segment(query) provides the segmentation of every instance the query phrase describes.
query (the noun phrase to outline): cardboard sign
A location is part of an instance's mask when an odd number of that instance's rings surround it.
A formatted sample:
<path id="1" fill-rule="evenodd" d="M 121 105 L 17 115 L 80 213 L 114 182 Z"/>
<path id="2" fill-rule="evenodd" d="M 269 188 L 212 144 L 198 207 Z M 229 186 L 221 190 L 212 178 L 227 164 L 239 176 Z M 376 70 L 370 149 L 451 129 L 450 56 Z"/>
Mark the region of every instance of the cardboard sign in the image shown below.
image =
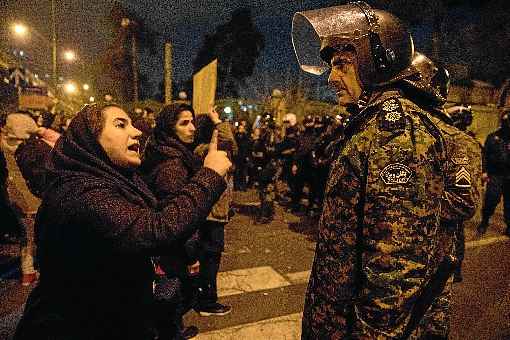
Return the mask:
<path id="1" fill-rule="evenodd" d="M 196 114 L 199 114 L 208 112 L 210 105 L 213 105 L 215 101 L 215 95 L 217 84 L 217 58 L 209 64 L 203 68 L 193 76 L 193 108 Z"/>

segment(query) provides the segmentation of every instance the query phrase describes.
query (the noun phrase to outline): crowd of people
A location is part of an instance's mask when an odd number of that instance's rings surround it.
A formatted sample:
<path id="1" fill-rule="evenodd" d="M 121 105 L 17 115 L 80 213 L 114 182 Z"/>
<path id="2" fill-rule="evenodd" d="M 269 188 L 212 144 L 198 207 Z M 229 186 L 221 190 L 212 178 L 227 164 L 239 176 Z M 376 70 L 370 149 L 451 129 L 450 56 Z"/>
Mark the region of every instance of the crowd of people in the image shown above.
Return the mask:
<path id="1" fill-rule="evenodd" d="M 482 181 L 488 183 L 478 233 L 485 233 L 498 202 L 503 195 L 506 233 L 510 237 L 510 81 L 505 84 L 498 103 L 501 127 L 488 136 L 483 148 L 467 130 L 473 119 L 470 107 L 444 109 L 449 85 L 448 71 L 414 49 L 411 35 L 403 23 L 388 12 L 373 9 L 363 1 L 346 5 L 297 13 L 294 18 L 294 51 L 303 70 L 319 75 L 330 68 L 329 83 L 349 115 L 309 114 L 299 122 L 295 114 L 287 113 L 279 126 L 271 113 L 260 114 L 255 121 L 226 122 L 213 106 L 206 114 L 196 115 L 192 107 L 184 103 L 167 104 L 158 114 L 147 108 L 135 123 L 121 105 L 110 102 L 84 106 L 62 130 L 52 129 L 51 114 L 34 117 L 7 106 L 1 141 L 1 208 L 7 222 L 3 237 L 20 234 L 22 285 L 37 283 L 29 297 L 14 339 L 187 339 L 196 336 L 198 328 L 183 325 L 183 314 L 193 309 L 204 316 L 229 314 L 232 307 L 218 302 L 217 277 L 225 244 L 223 231 L 233 216 L 233 192 L 255 188 L 260 202 L 255 223 L 271 223 L 276 202 L 286 206 L 291 213 L 319 217 L 316 250 L 303 312 L 302 339 L 447 339 L 451 282 L 462 281 L 461 263 L 464 256 L 464 224 L 475 212 L 481 200 Z M 297 34 L 300 29 L 312 30 L 315 34 Z M 320 43 L 299 40 L 316 36 Z M 316 46 L 315 56 L 308 46 Z"/>

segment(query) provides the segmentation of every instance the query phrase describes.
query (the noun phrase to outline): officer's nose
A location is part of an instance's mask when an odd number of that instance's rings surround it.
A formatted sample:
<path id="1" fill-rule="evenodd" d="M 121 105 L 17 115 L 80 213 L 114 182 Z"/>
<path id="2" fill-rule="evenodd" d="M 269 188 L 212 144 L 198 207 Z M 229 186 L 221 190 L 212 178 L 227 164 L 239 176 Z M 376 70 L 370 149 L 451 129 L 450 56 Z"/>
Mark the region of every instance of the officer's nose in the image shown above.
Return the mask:
<path id="1" fill-rule="evenodd" d="M 337 71 L 333 68 L 330 73 L 328 77 L 328 85 L 331 87 L 338 88 L 341 83 L 341 78 L 339 72 Z"/>

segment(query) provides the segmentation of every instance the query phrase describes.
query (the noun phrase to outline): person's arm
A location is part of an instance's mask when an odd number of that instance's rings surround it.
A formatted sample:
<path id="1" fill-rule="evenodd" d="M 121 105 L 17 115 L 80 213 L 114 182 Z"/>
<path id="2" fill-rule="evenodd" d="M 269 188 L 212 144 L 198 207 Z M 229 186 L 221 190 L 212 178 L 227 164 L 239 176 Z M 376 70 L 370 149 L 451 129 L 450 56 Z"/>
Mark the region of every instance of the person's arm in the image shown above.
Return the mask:
<path id="1" fill-rule="evenodd" d="M 496 160 L 494 156 L 498 153 L 495 142 L 494 135 L 490 134 L 487 138 L 484 145 L 483 152 L 483 173 L 487 174 L 488 172 L 489 174 L 489 169 L 493 170 Z"/>
<path id="2" fill-rule="evenodd" d="M 108 186 L 108 184 L 97 186 L 82 194 L 75 208 L 77 212 L 75 218 L 85 221 L 99 238 L 116 252 L 129 253 L 137 253 L 151 251 L 160 248 L 172 246 L 175 241 L 183 241 L 189 238 L 198 228 L 199 222 L 205 219 L 210 210 L 225 189 L 226 184 L 221 175 L 208 168 L 202 168 L 179 192 L 174 198 L 168 201 L 166 205 L 160 210 L 144 207 L 129 201 L 114 187 Z"/>
<path id="3" fill-rule="evenodd" d="M 445 189 L 443 197 L 441 217 L 449 221 L 463 221 L 472 217 L 475 213 L 480 200 L 482 170 L 481 151 L 478 144 L 467 135 L 459 134 L 453 137 L 452 144 L 450 149 L 448 162 L 445 168 Z"/>

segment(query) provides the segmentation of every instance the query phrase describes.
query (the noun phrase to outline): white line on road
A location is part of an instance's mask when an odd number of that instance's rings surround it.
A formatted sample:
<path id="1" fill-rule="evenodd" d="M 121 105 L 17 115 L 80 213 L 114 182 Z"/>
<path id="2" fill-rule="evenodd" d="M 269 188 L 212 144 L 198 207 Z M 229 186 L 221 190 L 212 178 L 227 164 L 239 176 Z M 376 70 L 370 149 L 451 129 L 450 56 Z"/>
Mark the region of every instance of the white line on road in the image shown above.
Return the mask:
<path id="1" fill-rule="evenodd" d="M 301 329 L 301 313 L 297 313 L 264 320 L 253 323 L 241 325 L 214 331 L 199 334 L 195 339 L 200 340 L 237 340 L 241 339 L 260 340 L 265 340 L 269 339 L 274 340 L 296 340 L 300 339 Z"/>
<path id="2" fill-rule="evenodd" d="M 258 267 L 222 272 L 218 273 L 217 283 L 218 289 L 218 296 L 222 297 L 225 296 L 240 294 L 257 291 L 278 288 L 291 285 L 282 275 L 277 272 L 270 266 L 264 266 L 262 267 Z"/>
<path id="3" fill-rule="evenodd" d="M 477 240 L 475 241 L 466 242 L 465 244 L 465 248 L 467 249 L 472 248 L 489 245 L 494 243 L 505 242 L 510 241 L 509 237 L 505 236 L 498 236 L 500 237 L 495 237 Z"/>

